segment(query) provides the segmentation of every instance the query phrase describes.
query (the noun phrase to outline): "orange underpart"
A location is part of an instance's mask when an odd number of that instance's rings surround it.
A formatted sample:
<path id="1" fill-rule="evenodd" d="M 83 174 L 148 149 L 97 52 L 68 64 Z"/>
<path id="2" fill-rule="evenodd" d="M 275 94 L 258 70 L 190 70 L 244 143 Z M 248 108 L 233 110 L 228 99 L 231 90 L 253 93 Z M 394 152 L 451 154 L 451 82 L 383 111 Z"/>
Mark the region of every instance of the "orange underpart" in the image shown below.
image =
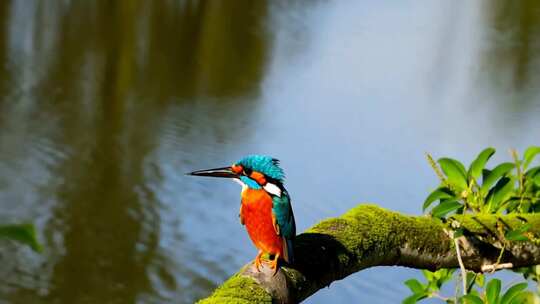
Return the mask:
<path id="1" fill-rule="evenodd" d="M 253 171 L 249 177 L 256 181 L 260 185 L 264 185 L 266 184 L 266 180 L 263 174 L 259 172 L 255 171 Z"/>
<path id="2" fill-rule="evenodd" d="M 272 218 L 272 207 L 273 205 L 271 196 L 265 191 L 262 189 L 251 189 L 247 188 L 242 194 L 242 199 L 241 216 L 244 220 L 247 231 L 251 239 L 256 247 L 266 253 L 273 255 L 283 256 L 283 246 L 282 239 L 276 232 Z"/>
<path id="3" fill-rule="evenodd" d="M 231 166 L 231 169 L 234 173 L 238 174 L 242 173 L 243 169 L 244 168 L 240 165 L 236 165 L 236 164 Z"/>

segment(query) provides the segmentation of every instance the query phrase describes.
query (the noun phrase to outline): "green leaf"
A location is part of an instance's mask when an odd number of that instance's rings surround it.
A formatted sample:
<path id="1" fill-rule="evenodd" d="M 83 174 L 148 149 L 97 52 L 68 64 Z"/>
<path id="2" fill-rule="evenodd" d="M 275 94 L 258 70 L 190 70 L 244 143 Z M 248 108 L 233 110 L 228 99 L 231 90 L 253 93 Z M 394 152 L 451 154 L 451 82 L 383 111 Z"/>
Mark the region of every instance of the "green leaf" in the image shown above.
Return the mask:
<path id="1" fill-rule="evenodd" d="M 531 227 L 531 224 L 526 224 L 516 229 L 509 231 L 505 233 L 505 238 L 510 241 L 528 241 L 529 239 L 524 233 L 528 231 Z"/>
<path id="2" fill-rule="evenodd" d="M 440 269 L 439 272 L 441 272 L 441 276 L 440 279 L 442 279 L 444 283 L 445 282 L 449 280 L 451 280 L 453 275 L 456 270 L 457 269 Z"/>
<path id="3" fill-rule="evenodd" d="M 505 200 L 504 199 L 505 207 L 507 213 L 510 213 L 517 210 L 519 206 L 523 211 L 524 206 L 525 207 L 527 207 L 526 204 L 530 202 L 526 201 L 521 202 L 521 199 L 518 197 L 512 197 Z M 522 213 L 527 213 L 527 211 L 526 211 Z"/>
<path id="4" fill-rule="evenodd" d="M 483 287 L 485 282 L 485 276 L 483 275 L 484 274 L 478 273 L 476 277 L 475 281 L 478 286 Z"/>
<path id="5" fill-rule="evenodd" d="M 447 201 L 443 202 L 434 208 L 432 209 L 431 213 L 433 217 L 442 218 L 447 214 L 462 207 L 461 203 L 453 200 L 451 201 Z"/>
<path id="6" fill-rule="evenodd" d="M 413 304 L 422 299 L 423 299 L 427 297 L 427 295 L 426 293 L 422 293 L 420 294 L 414 294 L 410 296 L 403 300 L 402 304 Z"/>
<path id="7" fill-rule="evenodd" d="M 533 293 L 529 291 L 522 291 L 515 296 L 514 296 L 512 300 L 511 299 L 511 304 L 527 304 L 534 303 L 536 297 L 535 297 L 534 293 Z"/>
<path id="8" fill-rule="evenodd" d="M 467 289 L 467 293 L 470 293 L 471 290 L 474 285 L 477 275 L 476 273 L 467 271 L 466 274 Z"/>
<path id="9" fill-rule="evenodd" d="M 465 168 L 459 161 L 449 158 L 440 158 L 438 162 L 442 170 L 445 174 L 447 178 L 449 183 L 459 188 L 458 190 L 462 190 L 467 188 L 467 182 L 466 177 Z"/>
<path id="10" fill-rule="evenodd" d="M 38 243 L 34 226 L 30 224 L 19 224 L 17 225 L 10 225 L 0 226 L 0 239 L 7 239 L 17 241 L 23 244 L 27 245 L 37 252 L 41 252 L 42 249 L 40 244 Z"/>
<path id="11" fill-rule="evenodd" d="M 531 187 L 532 185 L 536 183 L 536 179 L 540 179 L 540 166 L 536 166 L 536 167 L 531 168 L 527 171 L 526 171 L 524 175 L 525 180 L 525 188 L 527 189 Z"/>
<path id="12" fill-rule="evenodd" d="M 525 172 L 525 176 L 528 178 L 532 178 L 533 177 L 538 173 L 540 172 L 540 166 L 536 166 L 531 168 Z"/>
<path id="13" fill-rule="evenodd" d="M 497 304 L 501 287 L 501 281 L 498 279 L 493 279 L 487 284 L 486 289 L 487 304 Z"/>
<path id="14" fill-rule="evenodd" d="M 523 158 L 523 167 L 525 170 L 532 161 L 537 154 L 540 153 L 540 146 L 531 146 L 525 150 Z"/>
<path id="15" fill-rule="evenodd" d="M 462 227 L 459 228 L 455 230 L 454 229 L 453 237 L 454 239 L 463 236 L 465 229 Z"/>
<path id="16" fill-rule="evenodd" d="M 511 195 L 514 188 L 514 180 L 507 177 L 502 177 L 497 183 L 491 190 L 490 197 L 491 197 L 490 202 L 490 209 L 493 213 L 497 211 L 501 203 Z"/>
<path id="17" fill-rule="evenodd" d="M 512 230 L 505 234 L 505 238 L 510 241 L 527 241 L 530 239 L 522 233 Z"/>
<path id="18" fill-rule="evenodd" d="M 434 201 L 443 199 L 452 198 L 453 196 L 451 190 L 445 187 L 440 187 L 433 191 L 426 199 L 423 205 L 423 209 L 421 210 L 425 211 Z"/>
<path id="19" fill-rule="evenodd" d="M 484 181 L 488 178 L 486 177 L 490 175 L 492 171 L 488 169 L 483 169 L 482 172 L 482 181 Z"/>
<path id="20" fill-rule="evenodd" d="M 425 290 L 425 286 L 415 279 L 410 279 L 404 282 L 404 284 L 408 286 L 411 291 L 415 294 L 423 293 Z"/>
<path id="21" fill-rule="evenodd" d="M 464 300 L 462 303 L 471 304 L 482 304 L 484 303 L 481 298 L 475 295 L 471 294 L 468 294 L 460 298 Z"/>
<path id="22" fill-rule="evenodd" d="M 540 174 L 536 174 L 533 180 L 534 180 L 535 186 L 536 184 L 539 188 L 540 186 Z"/>
<path id="23" fill-rule="evenodd" d="M 503 296 L 500 302 L 500 304 L 510 304 L 512 300 L 515 297 L 522 291 L 526 289 L 528 287 L 528 283 L 527 282 L 523 282 L 514 285 L 507 290 Z"/>
<path id="24" fill-rule="evenodd" d="M 423 269 L 422 272 L 424 276 L 428 282 L 434 279 L 434 272 L 432 272 L 428 270 Z"/>
<path id="25" fill-rule="evenodd" d="M 497 166 L 492 170 L 487 172 L 487 174 L 483 180 L 483 182 L 480 191 L 485 195 L 494 183 L 500 178 L 505 175 L 511 170 L 515 168 L 515 164 L 513 163 L 506 162 L 501 164 Z"/>
<path id="26" fill-rule="evenodd" d="M 483 150 L 471 164 L 468 172 L 468 176 L 477 179 L 479 178 L 485 166 L 485 165 L 491 156 L 495 153 L 495 149 L 490 147 Z"/>
<path id="27" fill-rule="evenodd" d="M 455 270 L 456 269 L 439 269 L 433 273 L 434 275 L 435 281 L 435 285 L 439 290 L 443 284 L 452 279 L 453 274 Z"/>

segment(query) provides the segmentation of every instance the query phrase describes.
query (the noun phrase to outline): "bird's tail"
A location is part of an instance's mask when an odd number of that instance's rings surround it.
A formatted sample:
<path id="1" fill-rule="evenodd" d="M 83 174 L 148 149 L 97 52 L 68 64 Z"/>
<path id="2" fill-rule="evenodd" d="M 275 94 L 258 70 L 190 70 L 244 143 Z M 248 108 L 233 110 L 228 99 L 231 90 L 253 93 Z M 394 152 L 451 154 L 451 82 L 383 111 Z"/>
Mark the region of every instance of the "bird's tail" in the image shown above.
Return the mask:
<path id="1" fill-rule="evenodd" d="M 283 237 L 283 251 L 284 257 L 283 257 L 286 262 L 290 264 L 294 263 L 293 241 L 294 240 L 290 239 Z"/>

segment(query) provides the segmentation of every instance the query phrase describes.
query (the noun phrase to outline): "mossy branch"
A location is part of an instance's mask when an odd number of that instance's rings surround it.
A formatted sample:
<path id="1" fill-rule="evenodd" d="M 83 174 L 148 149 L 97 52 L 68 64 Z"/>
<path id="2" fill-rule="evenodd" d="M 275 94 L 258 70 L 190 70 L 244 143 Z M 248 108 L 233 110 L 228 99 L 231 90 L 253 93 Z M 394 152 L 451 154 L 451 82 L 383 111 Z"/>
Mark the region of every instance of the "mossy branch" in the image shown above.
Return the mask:
<path id="1" fill-rule="evenodd" d="M 540 245 L 536 242 L 517 242 L 505 240 L 501 231 L 517 229 L 526 223 L 532 224 L 529 233 L 540 236 L 540 214 L 484 215 L 455 215 L 445 223 L 426 216 L 409 216 L 383 209 L 374 205 L 359 205 L 340 217 L 325 220 L 296 237 L 295 246 L 296 260 L 294 266 L 282 267 L 274 277 L 268 269 L 257 272 L 252 264 L 247 264 L 236 274 L 215 290 L 213 294 L 198 303 L 298 303 L 334 281 L 342 279 L 353 273 L 372 266 L 391 265 L 433 270 L 459 267 L 454 242 L 451 236 L 453 228 L 462 227 L 464 232 L 458 239 L 463 264 L 469 270 L 480 271 L 487 266 L 499 263 L 510 264 L 515 268 L 540 264 Z M 502 247 L 505 252 L 498 262 Z"/>

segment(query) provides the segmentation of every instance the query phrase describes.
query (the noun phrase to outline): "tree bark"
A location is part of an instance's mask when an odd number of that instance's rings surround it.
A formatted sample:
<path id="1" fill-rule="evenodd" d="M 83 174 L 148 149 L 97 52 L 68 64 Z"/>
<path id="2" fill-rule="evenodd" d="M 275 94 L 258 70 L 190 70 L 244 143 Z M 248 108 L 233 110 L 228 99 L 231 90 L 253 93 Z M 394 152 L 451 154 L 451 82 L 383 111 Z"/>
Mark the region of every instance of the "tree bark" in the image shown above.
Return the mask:
<path id="1" fill-rule="evenodd" d="M 457 238 L 462 259 L 466 269 L 479 272 L 484 268 L 495 265 L 502 249 L 504 251 L 499 263 L 519 267 L 530 266 L 540 264 L 540 214 L 483 215 L 454 215 L 444 222 L 427 216 L 407 216 L 372 205 L 359 205 L 340 217 L 324 220 L 296 237 L 294 245 L 295 255 L 295 264 L 282 266 L 274 276 L 266 266 L 259 273 L 251 263 L 246 265 L 214 291 L 212 295 L 198 303 L 298 303 L 334 281 L 342 279 L 355 272 L 374 266 L 391 265 L 433 270 L 459 267 L 453 236 L 454 231 L 460 228 L 464 233 Z M 534 236 L 533 241 L 508 241 L 503 237 L 506 232 L 521 227 L 526 223 L 532 224 L 528 234 Z"/>

